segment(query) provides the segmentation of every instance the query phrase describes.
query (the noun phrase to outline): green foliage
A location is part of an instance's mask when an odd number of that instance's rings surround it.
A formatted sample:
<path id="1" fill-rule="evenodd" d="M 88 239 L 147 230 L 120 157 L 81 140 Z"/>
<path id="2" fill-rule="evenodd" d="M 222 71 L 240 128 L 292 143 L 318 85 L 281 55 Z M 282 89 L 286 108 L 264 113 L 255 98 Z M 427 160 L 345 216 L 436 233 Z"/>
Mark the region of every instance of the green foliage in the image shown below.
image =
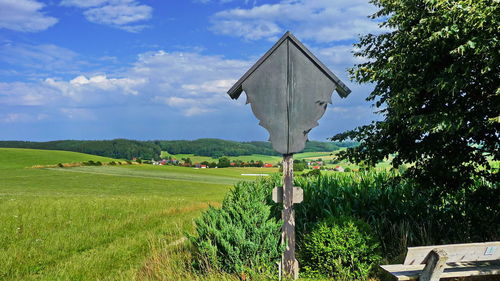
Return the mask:
<path id="1" fill-rule="evenodd" d="M 307 166 L 308 165 L 304 162 L 294 162 L 293 165 L 293 170 L 296 171 L 303 171 Z"/>
<path id="2" fill-rule="evenodd" d="M 230 159 L 226 157 L 221 157 L 220 159 L 219 157 L 218 163 L 218 167 L 222 168 L 229 167 L 230 165 Z"/>
<path id="3" fill-rule="evenodd" d="M 198 265 L 206 270 L 215 269 L 237 274 L 258 272 L 263 273 L 271 271 L 276 267 L 275 262 L 279 260 L 281 255 L 281 248 L 279 244 L 281 222 L 271 217 L 270 207 L 265 202 L 271 190 L 260 182 L 248 183 L 240 182 L 226 195 L 221 208 L 210 207 L 201 217 L 195 221 L 197 235 L 189 238 L 197 249 Z"/>
<path id="4" fill-rule="evenodd" d="M 161 151 L 159 146 L 153 142 L 121 139 L 115 139 L 113 140 L 92 141 L 68 140 L 44 142 L 9 141 L 0 141 L 0 147 L 19 148 L 44 149 L 53 150 L 60 150 L 77 152 L 122 159 L 131 159 L 135 157 L 139 157 L 143 159 L 158 159 Z"/>
<path id="5" fill-rule="evenodd" d="M 407 179 L 401 179 L 396 172 L 361 172 L 359 173 L 333 173 L 316 177 L 295 177 L 294 186 L 300 186 L 304 191 L 304 199 L 302 203 L 295 205 L 297 238 L 300 245 L 304 234 L 310 232 L 317 222 L 327 218 L 347 216 L 361 219 L 371 226 L 381 247 L 384 258 L 397 261 L 408 246 L 431 245 L 487 241 L 495 241 L 500 239 L 497 221 L 500 221 L 500 211 L 498 207 L 500 195 L 498 183 L 493 184 L 486 181 L 477 180 L 469 187 L 437 199 L 430 197 L 431 192 L 418 187 L 418 183 Z M 281 185 L 281 178 L 271 177 L 265 181 L 269 188 Z M 273 213 L 278 219 L 281 215 L 279 205 L 268 202 L 273 206 Z"/>
<path id="6" fill-rule="evenodd" d="M 322 276 L 335 277 L 336 280 L 366 280 L 374 265 L 378 263 L 380 259 L 378 252 L 378 245 L 369 225 L 360 220 L 347 217 L 342 217 L 338 218 L 329 218 L 317 224 L 309 234 L 305 235 L 300 252 L 300 261 L 305 276 Z"/>
<path id="7" fill-rule="evenodd" d="M 312 169 L 314 170 L 311 170 L 302 174 L 301 176 L 306 177 L 314 177 L 321 176 L 321 171 L 317 169 Z"/>
<path id="8" fill-rule="evenodd" d="M 378 35 L 365 35 L 356 46 L 361 50 L 356 55 L 366 58 L 367 62 L 358 65 L 351 70 L 352 77 L 360 83 L 372 83 L 377 85 L 367 99 L 373 102 L 383 116 L 382 120 L 333 137 L 334 140 L 354 139 L 363 143 L 358 147 L 349 149 L 343 156 L 353 161 L 365 160 L 372 165 L 395 153 L 392 163 L 395 168 L 404 163 L 414 163 L 405 174 L 420 181 L 420 187 L 429 188 L 440 186 L 437 195 L 471 185 L 477 176 L 485 177 L 491 182 L 499 182 L 499 170 L 492 169 L 487 159 L 500 160 L 500 123 L 498 119 L 500 111 L 500 44 L 498 27 L 500 23 L 500 4 L 498 0 L 431 0 L 415 1 L 371 0 L 381 10 L 372 17 L 382 20 L 382 25 L 391 31 Z"/>
<path id="9" fill-rule="evenodd" d="M 87 166 L 101 166 L 102 164 L 102 162 L 101 161 L 97 161 L 89 160 L 90 161 L 86 161 L 82 162 L 82 165 Z"/>
<path id="10" fill-rule="evenodd" d="M 241 156 L 258 154 L 260 155 L 281 156 L 273 150 L 270 142 L 239 142 L 216 139 L 202 139 L 191 141 L 184 140 L 172 141 L 141 141 L 121 139 L 96 141 L 69 140 L 42 142 L 10 141 L 0 141 L 0 147 L 11 148 L 24 148 L 72 151 L 121 159 L 131 159 L 135 158 L 148 159 L 167 159 L 172 156 L 168 153 L 175 154 L 193 154 L 197 156 L 206 156 L 216 158 L 224 156 Z M 357 145 L 357 143 L 349 142 L 336 143 L 311 141 L 306 144 L 305 151 L 316 151 L 320 152 L 337 150 L 341 147 L 349 147 Z"/>
<path id="11" fill-rule="evenodd" d="M 224 156 L 237 156 L 257 154 L 276 156 L 280 156 L 280 154 L 273 150 L 270 142 L 261 142 L 257 141 L 249 142 L 239 142 L 216 139 L 197 139 L 199 140 L 187 141 L 183 140 L 173 141 L 155 141 L 160 145 L 161 149 L 171 154 L 193 154 L 197 156 L 208 156 L 216 158 Z M 335 143 L 327 142 L 308 141 L 306 145 L 304 152 L 314 152 L 335 151 L 342 147 L 350 147 L 358 144 L 354 142 L 333 142 Z"/>

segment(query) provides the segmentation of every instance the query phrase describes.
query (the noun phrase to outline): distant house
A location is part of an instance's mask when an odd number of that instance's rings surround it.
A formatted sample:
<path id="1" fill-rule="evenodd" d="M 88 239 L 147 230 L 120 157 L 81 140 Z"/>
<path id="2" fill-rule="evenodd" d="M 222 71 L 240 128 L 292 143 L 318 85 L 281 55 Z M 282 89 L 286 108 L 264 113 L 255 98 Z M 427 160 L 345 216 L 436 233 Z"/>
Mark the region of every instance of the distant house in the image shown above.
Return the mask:
<path id="1" fill-rule="evenodd" d="M 344 168 L 340 166 L 336 166 L 334 170 L 340 172 L 344 172 Z"/>
<path id="2" fill-rule="evenodd" d="M 236 166 L 236 163 L 232 162 L 231 161 L 230 166 L 234 166 L 232 167 Z"/>
<path id="3" fill-rule="evenodd" d="M 274 167 L 273 166 L 273 165 L 268 163 L 267 163 L 262 166 L 268 168 Z"/>
<path id="4" fill-rule="evenodd" d="M 319 170 L 321 167 L 319 166 L 313 166 L 313 169 Z"/>
<path id="5" fill-rule="evenodd" d="M 199 167 L 203 169 L 207 168 L 207 165 L 202 165 Z"/>

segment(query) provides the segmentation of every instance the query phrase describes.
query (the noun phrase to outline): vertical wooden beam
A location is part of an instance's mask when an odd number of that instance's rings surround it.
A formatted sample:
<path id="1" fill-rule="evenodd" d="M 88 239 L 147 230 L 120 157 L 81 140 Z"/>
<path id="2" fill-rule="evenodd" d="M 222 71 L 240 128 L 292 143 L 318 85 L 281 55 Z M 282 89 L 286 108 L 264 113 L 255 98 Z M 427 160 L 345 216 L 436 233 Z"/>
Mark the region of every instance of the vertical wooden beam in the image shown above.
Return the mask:
<path id="1" fill-rule="evenodd" d="M 444 270 L 446 266 L 446 262 L 448 258 L 447 254 L 444 250 L 440 249 L 433 249 L 429 253 L 424 261 L 425 265 L 424 269 L 420 277 L 419 276 L 419 281 L 439 281 L 440 277 Z"/>
<path id="2" fill-rule="evenodd" d="M 282 233 L 282 241 L 286 246 L 282 260 L 283 274 L 289 278 L 298 279 L 298 263 L 295 257 L 295 222 L 293 206 L 293 154 L 285 154 L 283 157 L 283 201 L 284 207 L 282 213 L 283 224 Z"/>

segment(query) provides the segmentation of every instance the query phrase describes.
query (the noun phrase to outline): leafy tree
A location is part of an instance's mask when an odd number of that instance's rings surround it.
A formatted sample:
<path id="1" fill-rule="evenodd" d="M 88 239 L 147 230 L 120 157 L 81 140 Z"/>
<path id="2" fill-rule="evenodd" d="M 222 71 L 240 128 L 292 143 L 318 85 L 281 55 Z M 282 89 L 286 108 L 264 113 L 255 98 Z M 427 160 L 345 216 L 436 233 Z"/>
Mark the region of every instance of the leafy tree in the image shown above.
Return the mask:
<path id="1" fill-rule="evenodd" d="M 231 166 L 230 165 L 230 159 L 226 157 L 221 157 L 220 159 L 219 157 L 218 163 L 218 167 L 222 168 L 227 167 Z"/>
<path id="2" fill-rule="evenodd" d="M 406 173 L 428 187 L 442 186 L 439 193 L 460 188 L 470 183 L 473 177 L 478 176 L 498 182 L 498 172 L 491 168 L 488 159 L 500 160 L 499 148 L 500 124 L 499 120 L 500 108 L 500 2 L 496 0 L 431 0 L 413 1 L 391 0 L 371 0 L 381 9 L 371 17 L 382 20 L 381 26 L 387 28 L 388 32 L 378 35 L 369 34 L 362 37 L 356 45 L 359 49 L 354 55 L 366 58 L 367 62 L 359 64 L 350 70 L 352 78 L 361 83 L 372 83 L 376 86 L 367 99 L 373 103 L 383 117 L 381 120 L 335 136 L 331 140 L 343 140 L 350 139 L 362 142 L 360 146 L 349 149 L 341 154 L 343 158 L 358 162 L 364 159 L 367 164 L 373 165 L 395 153 L 392 164 L 395 168 L 404 163 L 415 163 Z"/>

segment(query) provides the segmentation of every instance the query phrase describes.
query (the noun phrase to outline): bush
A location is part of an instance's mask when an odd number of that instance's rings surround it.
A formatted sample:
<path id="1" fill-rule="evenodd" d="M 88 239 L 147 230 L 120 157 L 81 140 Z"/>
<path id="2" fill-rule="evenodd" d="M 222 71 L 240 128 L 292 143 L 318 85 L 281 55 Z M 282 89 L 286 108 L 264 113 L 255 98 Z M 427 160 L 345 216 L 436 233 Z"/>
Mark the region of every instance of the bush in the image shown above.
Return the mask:
<path id="1" fill-rule="evenodd" d="M 109 161 L 109 165 L 116 165 L 116 162 L 115 161 L 111 161 L 110 163 Z"/>
<path id="2" fill-rule="evenodd" d="M 312 177 L 321 176 L 321 171 L 317 169 L 313 169 L 313 170 L 306 172 L 301 175 L 303 177 Z"/>
<path id="3" fill-rule="evenodd" d="M 61 163 L 58 163 L 57 166 L 61 168 L 65 166 Z"/>
<path id="4" fill-rule="evenodd" d="M 366 280 L 372 268 L 380 259 L 378 252 L 378 245 L 370 228 L 367 224 L 359 220 L 348 217 L 342 217 L 338 218 L 330 218 L 317 224 L 309 234 L 305 235 L 299 256 L 305 276 L 321 276 L 334 277 L 340 280 Z"/>
<path id="5" fill-rule="evenodd" d="M 271 216 L 270 206 L 265 205 L 271 191 L 261 182 L 250 183 L 240 182 L 226 196 L 220 208 L 211 207 L 203 213 L 201 217 L 195 221 L 197 236 L 188 236 L 197 250 L 196 257 L 196 263 L 199 268 L 207 271 L 214 269 L 230 273 L 236 273 L 243 276 L 247 274 L 260 273 L 268 273 L 276 269 L 276 262 L 280 260 L 281 255 L 280 238 L 280 231 L 281 223 Z"/>
<path id="6" fill-rule="evenodd" d="M 303 162 L 294 162 L 293 165 L 293 170 L 299 172 L 299 171 L 303 171 L 307 166 L 307 164 Z"/>

